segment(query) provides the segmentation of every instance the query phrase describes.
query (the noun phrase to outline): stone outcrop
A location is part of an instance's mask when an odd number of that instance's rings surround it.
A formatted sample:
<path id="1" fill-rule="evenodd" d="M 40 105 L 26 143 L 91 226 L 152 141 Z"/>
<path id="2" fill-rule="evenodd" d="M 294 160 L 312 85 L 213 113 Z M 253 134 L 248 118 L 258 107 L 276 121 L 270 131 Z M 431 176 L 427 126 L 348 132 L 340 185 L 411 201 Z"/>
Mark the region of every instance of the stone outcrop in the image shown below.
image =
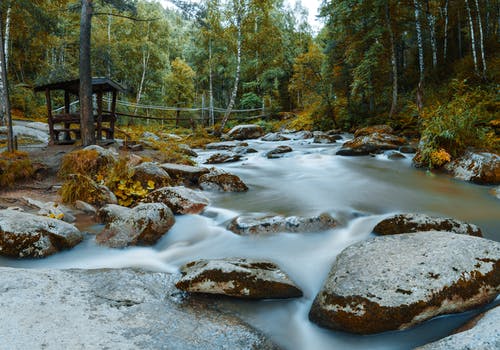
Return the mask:
<path id="1" fill-rule="evenodd" d="M 72 270 L 53 270 L 0 268 L 0 290 L 2 294 L 0 301 L 0 338 L 4 349 L 42 349 L 49 350 L 72 349 L 116 349 L 139 350 L 170 349 L 197 350 L 227 349 L 238 350 L 261 349 L 265 350 L 278 349 L 270 340 L 230 313 L 226 306 L 207 306 L 206 301 L 193 298 L 183 298 L 174 285 L 175 275 L 162 272 L 150 272 L 128 269 Z"/>
<path id="2" fill-rule="evenodd" d="M 383 220 L 374 227 L 373 232 L 380 235 L 388 235 L 417 232 L 430 231 L 444 231 L 475 236 L 482 237 L 482 232 L 478 226 L 459 221 L 451 218 L 433 217 L 423 214 L 397 214 Z"/>
<path id="3" fill-rule="evenodd" d="M 176 283 L 176 287 L 182 290 L 193 293 L 199 293 L 218 294 L 248 299 L 292 298 L 302 296 L 302 292 L 278 266 L 271 262 L 258 260 L 248 259 L 229 258 L 230 259 L 200 260 L 188 263 L 181 268 L 182 278 Z"/>
<path id="4" fill-rule="evenodd" d="M 400 146 L 405 144 L 406 140 L 403 138 L 389 134 L 374 133 L 364 136 L 358 136 L 351 140 L 344 143 L 341 149 L 335 154 L 345 156 L 361 156 L 376 153 L 380 153 L 386 150 L 397 150 Z"/>
<path id="5" fill-rule="evenodd" d="M 321 214 L 321 215 L 309 217 L 291 216 L 290 217 L 276 216 L 261 217 L 259 218 L 240 216 L 233 219 L 227 228 L 234 233 L 242 235 L 252 235 L 267 234 L 283 232 L 301 233 L 325 231 L 335 227 L 337 223 L 336 223 L 335 219 L 328 214 Z"/>
<path id="6" fill-rule="evenodd" d="M 461 327 L 454 334 L 439 340 L 417 348 L 416 350 L 446 350 L 450 349 L 457 350 L 484 349 L 500 349 L 500 306 L 498 306 L 474 318 L 465 325 Z"/>
<path id="7" fill-rule="evenodd" d="M 142 201 L 146 203 L 164 203 L 171 209 L 174 214 L 197 214 L 202 212 L 209 203 L 208 198 L 199 191 L 197 191 L 181 186 L 174 187 L 164 187 L 156 190 L 148 194 Z"/>
<path id="8" fill-rule="evenodd" d="M 245 192 L 248 190 L 248 186 L 237 176 L 217 168 L 211 168 L 209 173 L 201 176 L 200 175 L 199 182 L 200 187 L 204 190 L 214 191 L 235 192 Z"/>
<path id="9" fill-rule="evenodd" d="M 484 185 L 500 185 L 500 156 L 496 154 L 483 152 L 482 153 L 466 152 L 466 154 L 461 157 L 446 164 L 444 168 L 454 177 L 458 179 Z"/>
<path id="10" fill-rule="evenodd" d="M 281 157 L 286 153 L 292 152 L 293 150 L 290 146 L 282 145 L 283 146 L 279 146 L 272 150 L 266 153 L 266 157 L 270 159 L 280 158 Z"/>
<path id="11" fill-rule="evenodd" d="M 153 181 L 155 188 L 163 187 L 169 185 L 172 181 L 168 173 L 161 167 L 157 164 L 152 162 L 145 162 L 138 165 L 133 168 L 134 173 L 133 178 L 134 181 L 139 181 L 145 189 L 148 187 L 148 182 Z"/>
<path id="12" fill-rule="evenodd" d="M 219 164 L 226 163 L 235 162 L 239 161 L 242 157 L 240 154 L 232 153 L 216 153 L 212 155 L 203 163 L 208 164 Z"/>
<path id="13" fill-rule="evenodd" d="M 74 226 L 63 221 L 51 218 L 29 214 L 24 212 L 13 210 L 0 210 L 0 255 L 17 258 L 39 258 L 51 255 L 62 250 L 72 248 L 83 240 L 83 234 Z"/>
<path id="14" fill-rule="evenodd" d="M 339 254 L 322 288 L 315 299 L 309 314 L 309 319 L 323 327 L 356 333 L 369 334 L 398 329 L 406 329 L 438 315 L 461 312 L 486 304 L 494 300 L 500 291 L 500 243 L 477 237 L 430 231 L 422 233 L 415 233 L 377 237 L 351 245 Z"/>
<path id="15" fill-rule="evenodd" d="M 178 164 L 168 163 L 164 163 L 159 166 L 167 172 L 172 179 L 185 183 L 187 185 L 197 185 L 200 176 L 209 172 L 209 168 L 193 166 Z"/>
<path id="16" fill-rule="evenodd" d="M 231 138 L 235 140 L 239 140 L 254 139 L 262 137 L 264 135 L 264 131 L 261 126 L 252 124 L 246 125 L 239 125 L 234 127 L 229 131 L 227 135 Z"/>
<path id="17" fill-rule="evenodd" d="M 119 209 L 115 207 L 110 212 L 105 220 L 108 222 L 105 228 L 100 234 L 96 236 L 96 242 L 102 245 L 114 248 L 121 248 L 133 245 L 153 245 L 172 227 L 175 221 L 174 216 L 169 207 L 162 203 L 143 203 L 131 209 L 123 207 Z"/>

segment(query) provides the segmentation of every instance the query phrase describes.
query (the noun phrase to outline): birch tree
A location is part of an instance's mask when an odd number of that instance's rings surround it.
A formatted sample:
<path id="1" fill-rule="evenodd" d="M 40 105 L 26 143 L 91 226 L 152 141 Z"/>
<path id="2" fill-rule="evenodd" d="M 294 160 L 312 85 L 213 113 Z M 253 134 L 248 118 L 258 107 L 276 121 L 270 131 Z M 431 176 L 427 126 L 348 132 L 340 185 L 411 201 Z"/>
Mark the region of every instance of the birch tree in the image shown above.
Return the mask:
<path id="1" fill-rule="evenodd" d="M 427 21 L 429 26 L 430 38 L 432 54 L 432 60 L 433 68 L 436 68 L 438 63 L 437 58 L 437 48 L 436 31 L 435 27 L 436 19 L 435 15 L 431 12 L 430 3 L 429 5 L 429 0 L 426 0 L 426 13 Z"/>
<path id="2" fill-rule="evenodd" d="M 472 15 L 468 0 L 465 0 L 465 1 L 468 17 L 470 31 L 471 43 L 471 48 L 473 59 L 475 71 L 477 73 L 479 72 L 478 67 L 477 56 L 475 39 L 474 26 Z"/>
<path id="3" fill-rule="evenodd" d="M 478 0 L 475 0 L 476 9 L 480 36 L 480 44 L 481 54 L 483 69 L 483 78 L 487 77 L 486 76 L 486 73 L 487 67 L 485 55 L 484 41 L 483 32 L 482 20 L 480 10 L 479 4 Z"/>
<path id="4" fill-rule="evenodd" d="M 7 147 L 9 152 L 14 152 L 14 141 L 12 123 L 10 104 L 9 89 L 8 79 L 7 74 L 6 59 L 4 41 L 3 27 L 2 12 L 0 8 L 0 82 L 1 80 L 0 89 L 0 97 L 2 104 L 2 111 L 0 111 L 3 115 L 0 121 L 6 122 L 7 126 Z"/>
<path id="5" fill-rule="evenodd" d="M 397 65 L 395 44 L 394 33 L 392 28 L 392 24 L 389 5 L 389 1 L 386 1 L 385 6 L 385 14 L 391 49 L 391 56 L 392 78 L 393 85 L 392 88 L 392 98 L 391 107 L 389 115 L 390 120 L 395 113 L 397 108 L 398 90 L 398 70 Z"/>
<path id="6" fill-rule="evenodd" d="M 417 0 L 414 0 L 415 25 L 417 36 L 418 55 L 419 69 L 419 82 L 417 87 L 416 102 L 418 110 L 420 115 L 423 108 L 424 81 L 425 74 L 424 57 L 424 52 L 422 32 L 420 20 L 420 5 Z"/>

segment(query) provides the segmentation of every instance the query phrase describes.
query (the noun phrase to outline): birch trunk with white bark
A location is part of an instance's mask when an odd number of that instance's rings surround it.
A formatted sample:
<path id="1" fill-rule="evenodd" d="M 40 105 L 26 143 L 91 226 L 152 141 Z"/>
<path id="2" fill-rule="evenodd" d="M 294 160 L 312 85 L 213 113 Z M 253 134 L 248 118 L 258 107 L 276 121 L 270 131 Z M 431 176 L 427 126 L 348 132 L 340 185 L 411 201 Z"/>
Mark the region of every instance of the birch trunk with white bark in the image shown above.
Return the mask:
<path id="1" fill-rule="evenodd" d="M 467 10 L 469 23 L 471 40 L 471 48 L 473 59 L 476 74 L 477 73 L 479 73 L 478 67 L 477 56 L 475 39 L 474 26 L 471 12 L 468 0 L 465 0 L 466 8 Z"/>
<path id="2" fill-rule="evenodd" d="M 479 4 L 478 0 L 475 0 L 475 2 L 477 13 L 477 17 L 479 26 L 480 42 L 481 56 L 483 67 L 483 77 L 486 77 L 487 66 L 485 56 L 484 41 L 483 30 L 482 21 Z"/>

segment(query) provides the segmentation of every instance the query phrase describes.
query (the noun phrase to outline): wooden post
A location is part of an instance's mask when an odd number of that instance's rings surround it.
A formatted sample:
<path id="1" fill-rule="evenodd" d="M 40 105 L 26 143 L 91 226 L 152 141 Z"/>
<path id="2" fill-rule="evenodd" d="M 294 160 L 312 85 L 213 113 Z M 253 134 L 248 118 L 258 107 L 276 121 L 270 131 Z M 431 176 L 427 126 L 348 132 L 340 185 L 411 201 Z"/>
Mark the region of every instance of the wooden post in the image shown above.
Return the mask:
<path id="1" fill-rule="evenodd" d="M 111 114 L 110 129 L 111 129 L 110 134 L 111 139 L 114 139 L 114 135 L 115 121 L 117 120 L 116 111 L 115 113 L 116 109 L 117 91 L 113 89 L 112 94 L 111 110 Z"/>
<path id="2" fill-rule="evenodd" d="M 51 100 L 50 89 L 46 87 L 45 93 L 46 97 L 47 113 L 49 129 L 50 141 L 51 144 L 57 143 L 58 140 L 56 140 L 54 132 L 53 118 L 52 113 Z"/>
<path id="3" fill-rule="evenodd" d="M 96 140 L 101 142 L 102 138 L 102 109 L 103 97 L 103 93 L 100 89 L 97 93 L 97 131 Z"/>

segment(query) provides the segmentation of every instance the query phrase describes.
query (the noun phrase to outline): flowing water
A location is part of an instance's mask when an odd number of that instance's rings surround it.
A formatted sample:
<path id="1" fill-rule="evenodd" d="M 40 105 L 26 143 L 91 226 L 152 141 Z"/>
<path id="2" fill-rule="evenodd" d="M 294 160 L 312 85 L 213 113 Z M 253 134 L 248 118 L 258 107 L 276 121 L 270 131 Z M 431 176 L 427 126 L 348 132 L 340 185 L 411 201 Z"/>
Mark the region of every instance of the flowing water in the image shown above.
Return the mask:
<path id="1" fill-rule="evenodd" d="M 202 215 L 176 216 L 176 225 L 152 248 L 137 247 L 121 250 L 97 247 L 91 238 L 73 249 L 42 260 L 0 260 L 0 265 L 30 268 L 108 268 L 139 267 L 155 271 L 176 272 L 179 266 L 191 260 L 203 258 L 246 257 L 271 259 L 279 264 L 303 290 L 305 297 L 292 300 L 264 301 L 226 301 L 245 320 L 285 348 L 294 350 L 351 349 L 409 349 L 444 336 L 472 316 L 472 312 L 437 318 L 407 331 L 398 331 L 369 336 L 359 336 L 320 328 L 308 321 L 308 311 L 337 254 L 349 245 L 372 236 L 371 231 L 377 222 L 389 214 L 397 212 L 415 212 L 452 217 L 479 225 L 487 238 L 500 241 L 500 201 L 488 192 L 490 188 L 457 181 L 443 175 L 436 175 L 412 168 L 410 159 L 390 160 L 384 155 L 373 157 L 348 157 L 334 156 L 340 144 L 326 145 L 312 144 L 308 141 L 265 142 L 250 140 L 249 145 L 260 152 L 249 155 L 242 161 L 225 165 L 220 167 L 241 177 L 251 189 L 246 193 L 207 193 L 212 203 Z M 315 215 L 324 212 L 332 214 L 340 223 L 337 228 L 324 232 L 301 234 L 279 234 L 262 237 L 245 237 L 236 235 L 224 229 L 227 222 L 239 214 Z M 281 144 L 288 144 L 295 150 L 279 159 L 267 159 L 263 153 Z M 203 162 L 212 152 L 201 152 L 198 161 Z M 101 226 L 87 228 L 97 231 Z"/>

